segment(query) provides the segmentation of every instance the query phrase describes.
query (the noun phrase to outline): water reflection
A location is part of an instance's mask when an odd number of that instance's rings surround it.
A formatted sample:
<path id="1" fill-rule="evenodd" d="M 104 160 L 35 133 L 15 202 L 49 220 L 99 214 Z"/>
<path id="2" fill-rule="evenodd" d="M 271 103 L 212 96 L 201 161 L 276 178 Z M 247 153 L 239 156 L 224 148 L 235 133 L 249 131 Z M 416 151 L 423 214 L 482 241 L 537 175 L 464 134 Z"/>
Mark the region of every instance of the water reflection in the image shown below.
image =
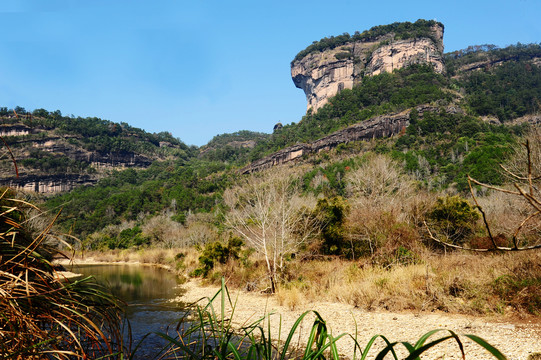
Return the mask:
<path id="1" fill-rule="evenodd" d="M 109 287 L 114 294 L 128 304 L 126 314 L 131 326 L 133 343 L 137 344 L 146 334 L 154 332 L 166 332 L 170 329 L 174 329 L 179 319 L 182 315 L 182 304 L 169 301 L 182 294 L 177 277 L 163 269 L 145 266 L 127 265 L 76 265 L 70 270 L 77 273 L 94 276 L 97 281 Z M 164 343 L 159 337 L 152 335 L 145 339 L 144 344 L 137 353 L 136 359 L 147 359 L 163 347 Z"/>

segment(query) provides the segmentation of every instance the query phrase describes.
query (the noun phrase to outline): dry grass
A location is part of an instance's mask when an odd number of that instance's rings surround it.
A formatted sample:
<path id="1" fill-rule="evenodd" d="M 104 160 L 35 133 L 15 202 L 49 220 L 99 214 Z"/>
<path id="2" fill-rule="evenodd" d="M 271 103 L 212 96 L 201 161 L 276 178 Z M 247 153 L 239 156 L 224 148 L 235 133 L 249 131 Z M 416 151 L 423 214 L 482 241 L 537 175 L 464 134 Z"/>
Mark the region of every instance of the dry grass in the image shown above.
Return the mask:
<path id="1" fill-rule="evenodd" d="M 59 253 L 56 249 L 46 245 L 53 222 L 35 232 L 28 225 L 28 208 L 38 209 L 26 202 L 16 199 L 13 192 L 4 189 L 0 194 L 0 305 L 1 312 L 0 323 L 0 357 L 19 359 L 49 359 L 96 358 L 107 355 L 112 356 L 116 352 L 125 350 L 122 341 L 121 328 L 121 304 L 108 292 L 90 278 L 86 278 L 68 282 L 56 273 L 50 260 Z"/>
<path id="2" fill-rule="evenodd" d="M 468 314 L 536 314 L 541 307 L 541 252 L 486 254 L 455 252 L 439 255 L 417 246 L 417 263 L 402 265 L 392 262 L 382 266 L 377 260 L 377 256 L 365 257 L 355 261 L 333 258 L 305 261 L 295 259 L 287 262 L 285 271 L 281 275 L 277 296 L 280 304 L 295 309 L 306 303 L 317 301 L 343 302 L 366 310 L 411 311 L 441 311 Z M 239 260 L 231 260 L 225 264 L 217 264 L 204 281 L 208 284 L 219 284 L 223 275 L 230 287 L 259 292 L 268 290 L 269 284 L 264 261 L 256 255 L 248 256 L 244 254 Z M 199 253 L 193 248 L 183 249 L 158 249 L 110 251 L 106 253 L 92 254 L 86 256 L 112 262 L 126 261 L 166 265 L 182 274 L 188 275 L 199 266 Z"/>
<path id="3" fill-rule="evenodd" d="M 447 254 L 435 255 L 424 251 L 418 264 L 383 266 L 371 263 L 368 258 L 357 261 L 349 261 L 336 258 L 328 260 L 289 261 L 276 295 L 281 305 L 294 309 L 305 303 L 316 301 L 343 302 L 366 310 L 409 311 L 440 311 L 467 314 L 519 315 L 536 314 L 541 305 L 541 254 L 533 252 L 494 254 L 488 255 L 455 252 Z M 224 274 L 230 287 L 262 291 L 268 286 L 261 260 L 255 260 L 247 267 L 236 261 L 216 267 L 208 279 L 210 283 L 218 284 L 220 276 Z"/>
<path id="4" fill-rule="evenodd" d="M 304 303 L 304 297 L 302 289 L 294 285 L 289 286 L 284 286 L 279 289 L 276 294 L 278 301 L 281 306 L 285 306 L 291 310 L 295 310 Z"/>
<path id="5" fill-rule="evenodd" d="M 189 273 L 195 269 L 198 265 L 198 259 L 199 255 L 198 251 L 193 248 L 172 248 L 168 249 L 158 248 L 145 248 L 143 249 L 119 249 L 104 251 L 90 251 L 80 252 L 76 254 L 76 259 L 94 261 L 108 263 L 116 263 L 120 262 L 131 263 L 137 263 L 162 266 L 171 270 L 176 271 L 180 274 Z"/>

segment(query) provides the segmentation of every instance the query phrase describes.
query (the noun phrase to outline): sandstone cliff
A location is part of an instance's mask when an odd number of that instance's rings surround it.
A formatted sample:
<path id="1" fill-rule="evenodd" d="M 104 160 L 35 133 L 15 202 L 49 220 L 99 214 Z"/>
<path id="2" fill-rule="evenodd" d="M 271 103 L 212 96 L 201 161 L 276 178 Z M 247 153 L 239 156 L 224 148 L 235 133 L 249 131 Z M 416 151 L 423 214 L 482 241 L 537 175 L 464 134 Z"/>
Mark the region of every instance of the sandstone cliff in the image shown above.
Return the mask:
<path id="1" fill-rule="evenodd" d="M 302 57 L 298 57 L 291 63 L 291 74 L 295 86 L 304 90 L 307 100 L 307 109 L 311 108 L 315 111 L 327 103 L 328 99 L 344 89 L 350 89 L 356 84 L 362 81 L 363 76 L 371 76 L 401 68 L 414 64 L 431 64 L 438 73 L 444 72 L 443 53 L 443 26 L 436 22 L 425 36 L 402 39 L 397 39 L 396 34 L 392 32 L 372 38 L 347 41 L 342 45 L 320 51 L 311 51 Z"/>
<path id="2" fill-rule="evenodd" d="M 51 194 L 69 191 L 76 187 L 87 185 L 93 185 L 98 181 L 98 177 L 94 175 L 70 174 L 61 174 L 57 175 L 22 175 L 18 178 L 12 177 L 10 178 L 0 179 L 2 185 L 7 186 L 21 190 L 41 193 L 42 194 Z"/>

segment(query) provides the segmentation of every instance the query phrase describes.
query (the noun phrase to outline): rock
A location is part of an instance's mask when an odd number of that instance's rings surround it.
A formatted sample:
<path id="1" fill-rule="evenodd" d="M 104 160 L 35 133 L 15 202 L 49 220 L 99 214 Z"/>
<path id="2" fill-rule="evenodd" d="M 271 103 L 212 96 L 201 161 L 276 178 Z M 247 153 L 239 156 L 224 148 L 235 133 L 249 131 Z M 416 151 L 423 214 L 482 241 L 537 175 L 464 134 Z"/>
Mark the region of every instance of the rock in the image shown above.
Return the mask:
<path id="1" fill-rule="evenodd" d="M 254 162 L 239 171 L 243 174 L 254 172 L 302 158 L 305 155 L 335 148 L 340 144 L 346 144 L 353 141 L 368 140 L 391 136 L 399 133 L 409 125 L 409 121 L 410 109 L 399 113 L 377 116 L 357 124 L 352 125 L 315 141 L 309 144 L 298 144 L 288 147 Z M 425 112 L 433 112 L 440 111 L 439 108 L 427 105 L 421 105 L 415 108 L 421 118 Z M 444 110 L 448 113 L 454 114 L 458 111 L 456 107 L 452 106 L 448 106 Z"/>
<path id="2" fill-rule="evenodd" d="M 78 174 L 60 174 L 56 175 L 23 175 L 16 177 L 0 178 L 0 185 L 27 191 L 31 191 L 46 194 L 51 194 L 61 192 L 69 191 L 76 187 L 95 184 L 98 180 L 97 176 Z"/>
<path id="3" fill-rule="evenodd" d="M 517 124 L 517 125 L 526 123 L 530 125 L 537 126 L 541 124 L 541 115 L 525 115 L 527 116 L 520 117 L 514 120 L 513 119 L 513 124 Z"/>
<path id="4" fill-rule="evenodd" d="M 307 109 L 311 108 L 316 111 L 327 103 L 329 99 L 344 89 L 351 89 L 355 85 L 361 82 L 364 76 L 371 76 L 386 72 L 390 72 L 414 64 L 431 64 L 437 72 L 441 73 L 445 71 L 443 60 L 443 26 L 435 25 L 431 28 L 432 36 L 402 40 L 394 40 L 394 34 L 390 33 L 370 40 L 349 42 L 341 46 L 323 51 L 311 52 L 301 58 L 294 61 L 291 66 L 291 75 L 295 86 L 304 90 L 307 100 Z"/>

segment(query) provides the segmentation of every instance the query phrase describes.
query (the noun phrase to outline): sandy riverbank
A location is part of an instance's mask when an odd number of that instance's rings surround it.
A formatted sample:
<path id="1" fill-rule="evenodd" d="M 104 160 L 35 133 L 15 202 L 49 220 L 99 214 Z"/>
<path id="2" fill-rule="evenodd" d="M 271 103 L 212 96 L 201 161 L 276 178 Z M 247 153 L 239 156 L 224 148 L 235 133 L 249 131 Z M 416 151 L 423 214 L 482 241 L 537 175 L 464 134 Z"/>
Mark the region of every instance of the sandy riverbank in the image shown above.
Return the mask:
<path id="1" fill-rule="evenodd" d="M 271 332 L 277 335 L 281 318 L 282 333 L 288 332 L 300 315 L 307 310 L 316 310 L 326 321 L 335 336 L 344 332 L 354 335 L 357 325 L 358 341 L 364 347 L 373 335 L 382 334 L 391 341 L 405 341 L 414 342 L 431 329 L 445 329 L 452 330 L 459 334 L 472 334 L 482 337 L 501 351 L 510 359 L 527 360 L 529 355 L 541 351 L 541 318 L 522 321 L 507 319 L 465 316 L 442 313 L 428 313 L 420 312 L 414 313 L 366 312 L 346 304 L 323 302 L 306 303 L 293 310 L 279 304 L 275 296 L 251 293 L 237 290 L 230 290 L 233 301 L 237 300 L 233 321 L 239 325 L 250 323 L 269 313 L 274 313 L 271 317 Z M 203 286 L 195 279 L 182 286 L 187 292 L 177 299 L 188 303 L 194 302 L 202 298 L 213 296 L 220 288 Z M 447 341 L 427 353 L 422 359 L 461 359 L 460 353 L 456 342 Z M 495 359 L 487 351 L 463 336 L 466 359 Z M 353 345 L 350 340 L 343 338 L 338 343 L 339 352 L 347 356 L 352 356 Z M 314 317 L 307 316 L 301 330 L 301 339 L 306 338 Z M 377 353 L 376 349 L 371 349 L 372 359 Z M 285 338 L 287 333 L 280 337 Z M 216 307 L 220 306 L 218 301 Z"/>
<path id="2" fill-rule="evenodd" d="M 145 263 L 138 261 L 101 261 L 93 257 L 87 257 L 85 258 L 79 258 L 71 259 L 63 258 L 54 260 L 54 263 L 61 265 L 65 267 L 72 265 L 127 265 L 150 266 L 157 267 L 172 271 L 172 267 L 163 264 Z"/>

